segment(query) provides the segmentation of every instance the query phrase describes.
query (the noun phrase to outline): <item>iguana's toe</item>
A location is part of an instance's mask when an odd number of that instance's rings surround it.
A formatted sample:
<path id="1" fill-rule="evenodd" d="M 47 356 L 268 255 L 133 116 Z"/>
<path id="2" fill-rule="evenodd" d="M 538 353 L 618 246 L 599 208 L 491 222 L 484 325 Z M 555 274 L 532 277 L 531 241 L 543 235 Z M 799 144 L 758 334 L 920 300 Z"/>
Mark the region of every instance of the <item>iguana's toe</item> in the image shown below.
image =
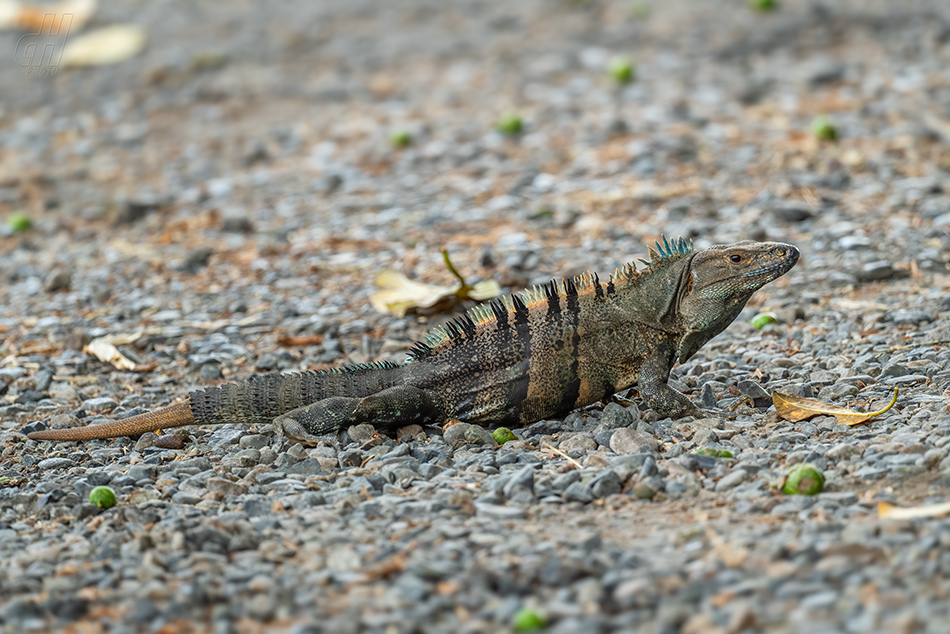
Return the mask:
<path id="1" fill-rule="evenodd" d="M 272 423 L 276 431 L 280 434 L 305 446 L 312 447 L 317 446 L 322 439 L 318 436 L 311 434 L 303 425 L 288 414 L 284 414 L 275 418 Z"/>

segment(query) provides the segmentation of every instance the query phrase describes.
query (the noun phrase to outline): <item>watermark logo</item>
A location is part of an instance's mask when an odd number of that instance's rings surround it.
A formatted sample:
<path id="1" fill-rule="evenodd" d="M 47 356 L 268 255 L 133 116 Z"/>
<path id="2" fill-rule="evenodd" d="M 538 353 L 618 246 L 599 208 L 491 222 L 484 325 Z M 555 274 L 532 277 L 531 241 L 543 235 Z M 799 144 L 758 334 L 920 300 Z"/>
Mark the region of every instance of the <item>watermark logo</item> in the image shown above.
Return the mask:
<path id="1" fill-rule="evenodd" d="M 52 77 L 58 73 L 63 51 L 73 22 L 73 14 L 65 13 L 46 13 L 37 32 L 24 34 L 18 41 L 15 51 L 15 59 L 18 64 L 26 69 L 28 75 L 36 77 Z"/>

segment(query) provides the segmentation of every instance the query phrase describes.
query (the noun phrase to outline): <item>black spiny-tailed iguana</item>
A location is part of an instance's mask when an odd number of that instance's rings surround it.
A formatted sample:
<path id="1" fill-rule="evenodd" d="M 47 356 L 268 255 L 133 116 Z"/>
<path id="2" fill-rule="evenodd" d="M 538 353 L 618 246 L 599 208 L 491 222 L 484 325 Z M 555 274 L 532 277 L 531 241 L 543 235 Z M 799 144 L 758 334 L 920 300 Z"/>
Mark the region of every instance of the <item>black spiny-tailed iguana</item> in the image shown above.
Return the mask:
<path id="1" fill-rule="evenodd" d="M 39 431 L 28 434 L 34 440 L 81 440 L 116 437 L 193 424 L 272 423 L 291 439 L 311 446 L 322 435 L 366 421 L 382 428 L 442 422 L 452 419 L 481 424 L 526 424 L 589 405 L 635 384 L 643 401 L 661 415 L 676 418 L 700 413 L 695 404 L 667 384 L 672 365 L 689 359 L 700 347 L 722 331 L 736 318 L 754 291 L 789 271 L 799 259 L 798 248 L 784 243 L 748 241 L 696 251 L 682 238 L 669 243 L 665 238 L 641 272 L 632 262 L 615 272 L 605 284 L 590 272 L 568 281 L 557 281 L 482 305 L 436 329 L 414 345 L 405 364 L 373 363 L 326 371 L 252 377 L 244 381 L 192 391 L 186 401 L 119 421 L 81 428 Z"/>

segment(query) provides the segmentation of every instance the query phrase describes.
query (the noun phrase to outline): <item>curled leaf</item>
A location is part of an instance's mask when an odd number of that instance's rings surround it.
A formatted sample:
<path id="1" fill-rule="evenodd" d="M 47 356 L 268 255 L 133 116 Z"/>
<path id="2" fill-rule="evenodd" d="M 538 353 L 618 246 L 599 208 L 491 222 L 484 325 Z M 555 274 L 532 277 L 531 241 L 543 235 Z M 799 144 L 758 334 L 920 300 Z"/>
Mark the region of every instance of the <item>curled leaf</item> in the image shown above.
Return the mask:
<path id="1" fill-rule="evenodd" d="M 68 0 L 55 4 L 24 4 L 15 0 L 0 0 L 0 28 L 17 28 L 35 32 L 42 35 L 65 35 L 71 31 L 81 29 L 96 10 L 97 0 Z"/>
<path id="2" fill-rule="evenodd" d="M 145 364 L 138 364 L 127 357 L 118 350 L 117 345 L 126 345 L 132 343 L 142 336 L 141 332 L 132 334 L 116 335 L 108 335 L 94 339 L 84 347 L 84 351 L 93 355 L 101 361 L 108 363 L 121 370 L 129 370 L 135 372 L 147 372 L 153 370 L 157 365 L 153 363 Z"/>
<path id="3" fill-rule="evenodd" d="M 799 422 L 820 415 L 834 415 L 839 423 L 852 426 L 864 423 L 888 411 L 896 402 L 899 389 L 895 386 L 893 398 L 889 404 L 882 410 L 869 413 L 859 412 L 813 399 L 798 397 L 773 391 L 773 403 L 779 416 L 785 420 L 792 422 Z"/>
<path id="4" fill-rule="evenodd" d="M 97 30 L 68 41 L 62 53 L 61 64 L 66 67 L 89 66 L 95 66 L 113 64 L 134 56 L 144 48 L 146 38 L 145 31 L 140 27 L 133 25 L 115 25 Z"/>
<path id="5" fill-rule="evenodd" d="M 403 317 L 408 313 L 423 309 L 432 309 L 432 313 L 441 310 L 449 310 L 455 303 L 457 285 L 447 286 L 425 284 L 411 280 L 401 273 L 387 269 L 378 275 L 374 283 L 381 289 L 370 296 L 371 305 L 380 312 L 387 312 L 399 317 Z"/>
<path id="6" fill-rule="evenodd" d="M 378 311 L 390 313 L 398 317 L 402 317 L 411 312 L 420 312 L 431 313 L 450 310 L 461 300 L 483 301 L 498 296 L 501 292 L 500 285 L 494 280 L 485 280 L 472 285 L 468 284 L 450 261 L 447 251 L 444 247 L 442 253 L 447 269 L 460 281 L 452 286 L 425 284 L 411 280 L 401 273 L 389 269 L 378 274 L 375 283 L 381 289 L 370 296 L 371 305 Z"/>
<path id="7" fill-rule="evenodd" d="M 313 345 L 317 345 L 323 343 L 324 339 L 323 335 L 315 334 L 303 335 L 296 336 L 286 335 L 278 336 L 276 342 L 278 345 L 288 347 L 301 347 Z"/>
<path id="8" fill-rule="evenodd" d="M 883 502 L 878 504 L 878 514 L 881 519 L 894 519 L 898 520 L 941 517 L 950 514 L 950 502 L 912 507 L 902 508 Z"/>

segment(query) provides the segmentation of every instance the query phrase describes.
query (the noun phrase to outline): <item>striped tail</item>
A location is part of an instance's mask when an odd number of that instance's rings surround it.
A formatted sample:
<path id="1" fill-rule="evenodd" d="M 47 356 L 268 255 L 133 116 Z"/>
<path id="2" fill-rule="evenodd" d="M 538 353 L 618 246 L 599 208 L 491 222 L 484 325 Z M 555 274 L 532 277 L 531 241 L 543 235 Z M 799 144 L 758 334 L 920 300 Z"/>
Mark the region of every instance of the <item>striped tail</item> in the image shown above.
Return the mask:
<path id="1" fill-rule="evenodd" d="M 153 411 L 104 424 L 76 428 L 36 431 L 27 435 L 31 440 L 79 441 L 137 435 L 146 432 L 189 425 L 196 423 L 188 400 Z"/>
<path id="2" fill-rule="evenodd" d="M 405 367 L 388 362 L 378 362 L 328 370 L 299 373 L 252 376 L 245 381 L 191 391 L 186 401 L 125 419 L 87 427 L 31 432 L 27 437 L 31 439 L 60 441 L 87 440 L 138 435 L 146 432 L 195 424 L 268 424 L 276 417 L 293 410 L 333 396 L 361 398 L 395 385 L 401 380 Z"/>

